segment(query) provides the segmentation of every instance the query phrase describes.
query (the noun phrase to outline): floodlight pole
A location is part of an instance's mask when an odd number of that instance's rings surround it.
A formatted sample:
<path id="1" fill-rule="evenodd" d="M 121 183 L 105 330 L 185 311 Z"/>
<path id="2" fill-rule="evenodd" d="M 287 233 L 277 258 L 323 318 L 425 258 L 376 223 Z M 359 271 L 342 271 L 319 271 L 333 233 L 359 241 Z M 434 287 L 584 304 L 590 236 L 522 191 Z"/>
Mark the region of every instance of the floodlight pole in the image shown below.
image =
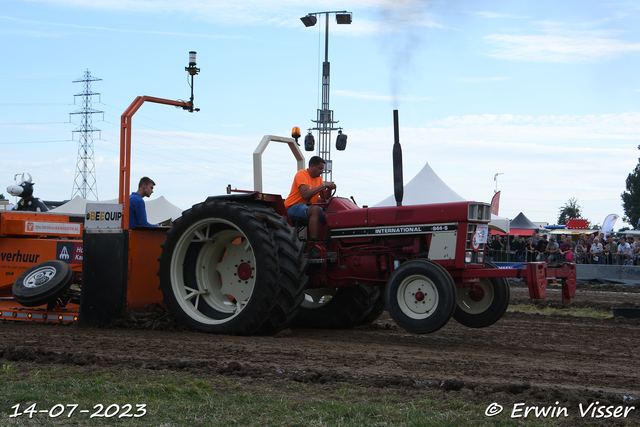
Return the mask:
<path id="1" fill-rule="evenodd" d="M 305 26 L 315 26 L 315 15 L 325 15 L 325 56 L 322 68 L 322 98 L 321 109 L 317 109 L 317 115 L 316 120 L 312 120 L 317 126 L 309 130 L 318 130 L 318 144 L 317 155 L 324 159 L 326 163 L 322 175 L 325 182 L 333 181 L 332 176 L 331 145 L 331 131 L 341 129 L 333 126 L 339 121 L 333 121 L 333 112 L 330 108 L 329 104 L 330 94 L 330 64 L 328 59 L 329 31 L 329 15 L 334 14 L 349 18 L 337 23 L 349 24 L 351 21 L 351 13 L 346 11 L 329 11 L 325 12 L 311 13 L 302 19 Z M 314 17 L 314 21 L 305 21 L 305 18 L 309 18 Z"/>
<path id="2" fill-rule="evenodd" d="M 331 133 L 334 124 L 333 117 L 333 111 L 329 109 L 330 87 L 330 64 L 328 60 L 329 26 L 329 13 L 325 13 L 325 19 L 326 23 L 325 30 L 325 57 L 322 70 L 322 99 L 321 110 L 318 110 L 316 130 L 318 130 L 318 155 L 326 161 L 325 168 L 323 172 L 323 181 L 328 182 L 333 181 L 332 176 L 331 145 Z"/>

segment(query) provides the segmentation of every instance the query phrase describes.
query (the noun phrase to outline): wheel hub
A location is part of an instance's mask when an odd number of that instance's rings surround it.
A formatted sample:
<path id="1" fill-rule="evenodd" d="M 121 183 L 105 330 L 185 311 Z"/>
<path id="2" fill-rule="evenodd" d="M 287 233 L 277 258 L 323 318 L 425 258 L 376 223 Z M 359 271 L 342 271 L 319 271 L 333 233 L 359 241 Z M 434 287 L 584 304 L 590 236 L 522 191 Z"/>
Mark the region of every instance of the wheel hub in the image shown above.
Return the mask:
<path id="1" fill-rule="evenodd" d="M 48 281 L 48 277 L 45 275 L 41 273 L 38 273 L 34 279 L 36 286 L 40 285 Z"/>
<path id="2" fill-rule="evenodd" d="M 242 280 L 246 280 L 250 279 L 253 273 L 253 270 L 250 264 L 244 262 L 239 265 L 237 269 L 237 273 L 238 277 Z"/>
<path id="3" fill-rule="evenodd" d="M 490 307 L 494 299 L 495 294 L 491 282 L 486 279 L 482 279 L 472 287 L 462 288 L 457 288 L 457 306 L 463 311 L 470 314 L 477 314 L 482 313 Z"/>
<path id="4" fill-rule="evenodd" d="M 425 318 L 432 314 L 438 306 L 439 297 L 435 286 L 431 280 L 421 275 L 412 275 L 403 280 L 398 290 L 398 303 L 403 310 L 409 317 L 416 318 Z"/>
<path id="5" fill-rule="evenodd" d="M 28 288 L 35 288 L 40 286 L 50 281 L 54 277 L 56 273 L 56 269 L 52 267 L 48 266 L 37 270 L 25 278 L 24 282 L 24 286 Z"/>
<path id="6" fill-rule="evenodd" d="M 469 291 L 469 296 L 472 301 L 478 302 L 482 300 L 484 298 L 485 294 L 484 289 L 478 286 L 473 289 Z"/>

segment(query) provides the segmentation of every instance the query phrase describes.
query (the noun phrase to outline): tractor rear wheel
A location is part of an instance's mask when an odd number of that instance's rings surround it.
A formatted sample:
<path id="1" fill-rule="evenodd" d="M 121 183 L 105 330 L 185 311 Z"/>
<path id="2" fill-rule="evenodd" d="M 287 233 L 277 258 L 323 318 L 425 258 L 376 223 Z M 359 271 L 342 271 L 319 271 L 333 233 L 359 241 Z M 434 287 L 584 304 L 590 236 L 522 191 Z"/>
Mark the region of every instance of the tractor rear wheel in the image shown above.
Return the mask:
<path id="1" fill-rule="evenodd" d="M 255 207 L 224 200 L 213 200 L 195 205 L 181 216 L 167 234 L 159 261 L 160 286 L 165 302 L 178 321 L 194 329 L 204 332 L 243 335 L 255 334 L 271 316 L 275 306 L 278 292 L 279 265 L 278 249 L 268 225 L 252 211 Z"/>
<path id="2" fill-rule="evenodd" d="M 369 312 L 363 319 L 360 323 L 360 325 L 366 325 L 372 323 L 380 317 L 386 308 L 383 292 L 385 291 L 380 287 L 376 287 L 371 289 L 373 293 L 371 298 L 372 300 L 371 308 Z"/>
<path id="3" fill-rule="evenodd" d="M 310 328 L 333 329 L 343 329 L 352 328 L 365 322 L 365 318 L 373 311 L 376 302 L 380 297 L 380 292 L 362 283 L 358 283 L 352 287 L 305 289 L 305 299 L 300 306 L 298 313 L 293 323 L 296 326 Z"/>
<path id="4" fill-rule="evenodd" d="M 26 307 L 33 307 L 45 304 L 54 301 L 70 288 L 73 281 L 73 271 L 69 265 L 61 261 L 56 260 L 52 260 L 37 264 L 24 271 L 15 281 L 12 288 L 12 293 L 15 300 L 22 305 Z"/>
<path id="5" fill-rule="evenodd" d="M 389 313 L 399 326 L 412 333 L 423 334 L 434 332 L 443 327 L 450 319 L 455 308 L 455 284 L 449 273 L 442 267 L 436 263 L 424 260 L 413 260 L 403 264 L 392 272 L 386 286 L 385 299 Z"/>
<path id="6" fill-rule="evenodd" d="M 272 335 L 283 329 L 296 317 L 299 307 L 304 300 L 304 289 L 307 283 L 308 279 L 305 273 L 308 260 L 304 255 L 304 245 L 298 238 L 297 229 L 290 226 L 285 218 L 277 214 L 272 209 L 261 206 L 252 206 L 255 215 L 262 220 L 269 226 L 278 249 L 278 289 L 275 306 L 270 315 L 257 333 L 265 335 Z"/>
<path id="7" fill-rule="evenodd" d="M 472 292 L 471 287 L 457 288 L 457 305 L 453 316 L 456 321 L 465 326 L 473 328 L 481 328 L 489 326 L 497 322 L 503 315 L 508 307 L 510 296 L 509 284 L 505 278 L 498 277 L 496 278 L 480 278 L 480 281 L 475 284 L 475 288 Z M 497 268 L 494 264 L 487 262 L 486 266 L 490 268 Z"/>

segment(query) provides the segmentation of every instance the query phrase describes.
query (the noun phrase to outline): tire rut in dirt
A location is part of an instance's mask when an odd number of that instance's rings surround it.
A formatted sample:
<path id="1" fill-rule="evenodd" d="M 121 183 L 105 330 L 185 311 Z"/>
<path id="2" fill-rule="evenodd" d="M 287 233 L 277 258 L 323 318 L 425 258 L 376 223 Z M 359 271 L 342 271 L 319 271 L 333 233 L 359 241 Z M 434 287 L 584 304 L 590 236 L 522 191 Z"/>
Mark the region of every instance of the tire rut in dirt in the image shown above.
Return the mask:
<path id="1" fill-rule="evenodd" d="M 251 207 L 231 201 L 221 200 L 207 200 L 184 212 L 167 235 L 159 261 L 160 289 L 163 293 L 164 301 L 178 321 L 191 328 L 205 332 L 238 335 L 255 334 L 274 313 L 278 291 L 279 266 L 278 247 L 269 228 L 254 213 Z"/>

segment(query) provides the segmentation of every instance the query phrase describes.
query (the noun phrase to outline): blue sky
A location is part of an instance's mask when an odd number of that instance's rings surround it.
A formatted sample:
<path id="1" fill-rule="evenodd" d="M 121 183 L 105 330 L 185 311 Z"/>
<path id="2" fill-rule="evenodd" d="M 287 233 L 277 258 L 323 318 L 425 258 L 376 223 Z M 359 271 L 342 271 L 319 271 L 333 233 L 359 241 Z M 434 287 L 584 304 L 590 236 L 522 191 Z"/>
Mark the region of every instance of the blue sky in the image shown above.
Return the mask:
<path id="1" fill-rule="evenodd" d="M 105 113 L 93 116 L 95 158 L 99 199 L 117 198 L 120 115 L 138 95 L 187 100 L 190 94 L 185 69 L 190 49 L 198 52 L 199 75 L 195 79 L 195 105 L 202 111 L 192 114 L 166 106 L 145 104 L 133 118 L 132 188 L 143 174 L 156 180 L 156 192 L 183 208 L 225 191 L 227 185 L 252 190 L 252 153 L 264 134 L 289 135 L 292 127 L 310 128 L 320 102 L 319 71 L 324 53 L 324 17 L 315 27 L 305 28 L 299 18 L 310 12 L 345 10 L 353 13 L 353 25 L 338 25 L 330 18 L 331 107 L 349 139 L 346 152 L 332 150 L 333 176 L 341 196 L 353 196 L 359 204 L 373 205 L 392 193 L 393 108 L 399 111 L 406 183 L 427 163 L 450 187 L 466 199 L 489 202 L 496 186 L 502 191 L 500 215 L 512 218 L 522 211 L 533 221 L 556 223 L 560 207 L 574 196 L 587 218 L 597 225 L 610 213 L 623 214 L 620 197 L 627 176 L 638 162 L 640 138 L 640 5 L 636 2 L 562 1 L 511 2 L 483 1 L 348 1 L 236 0 L 232 2 L 163 0 L 1 0 L 0 5 L 0 52 L 4 66 L 0 68 L 0 166 L 1 190 L 13 183 L 15 173 L 29 172 L 35 180 L 36 197 L 59 201 L 71 197 L 78 150 L 77 138 L 71 134 L 80 124 L 78 116 L 68 114 L 81 109 L 82 83 L 73 83 L 88 70 L 101 81 L 93 82 L 93 108 Z M 264 162 L 265 191 L 287 195 L 296 166 L 285 147 L 269 147 Z"/>

